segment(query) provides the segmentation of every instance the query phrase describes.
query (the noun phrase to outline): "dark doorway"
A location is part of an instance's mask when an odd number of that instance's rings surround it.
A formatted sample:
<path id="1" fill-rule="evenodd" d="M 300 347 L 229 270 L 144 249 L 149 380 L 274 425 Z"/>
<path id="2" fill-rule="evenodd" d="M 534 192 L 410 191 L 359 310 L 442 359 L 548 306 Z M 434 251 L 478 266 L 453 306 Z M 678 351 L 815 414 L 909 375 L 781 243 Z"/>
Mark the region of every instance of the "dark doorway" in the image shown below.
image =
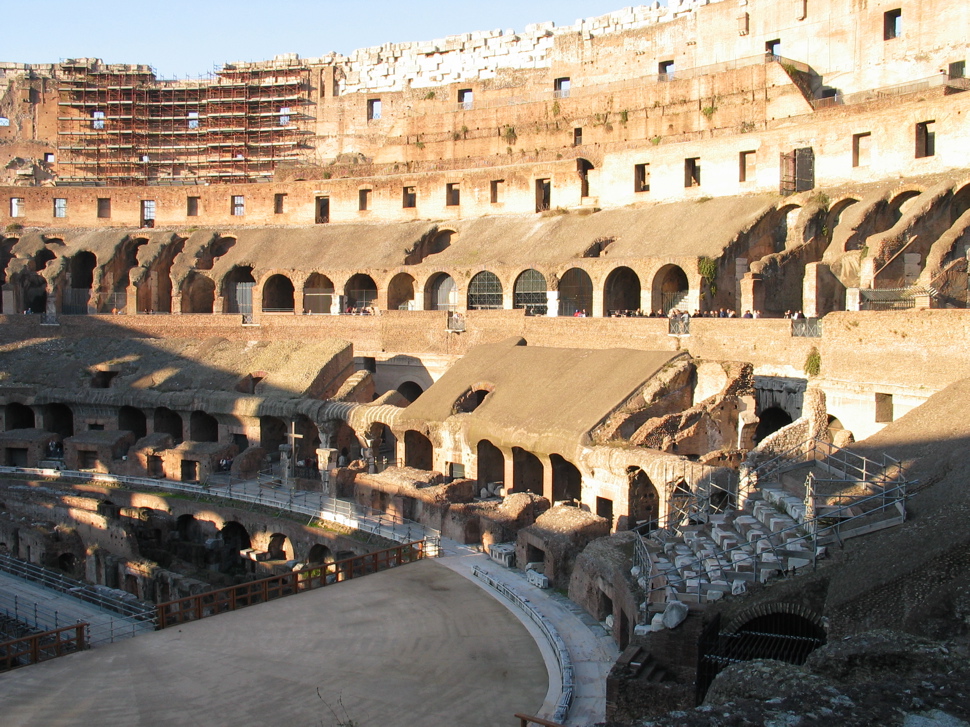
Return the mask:
<path id="1" fill-rule="evenodd" d="M 553 478 L 553 502 L 570 501 L 580 501 L 582 493 L 582 479 L 578 468 L 558 454 L 552 454 L 550 458 Z"/>
<path id="2" fill-rule="evenodd" d="M 168 434 L 172 437 L 175 444 L 180 444 L 183 440 L 183 424 L 181 416 L 177 413 L 165 407 L 158 407 L 154 413 L 154 432 Z"/>
<path id="3" fill-rule="evenodd" d="M 5 431 L 20 429 L 25 429 L 34 428 L 35 424 L 35 416 L 33 410 L 26 405 L 15 402 L 10 402 L 5 407 Z"/>
<path id="4" fill-rule="evenodd" d="M 607 278 L 604 289 L 604 315 L 609 316 L 614 313 L 640 310 L 641 304 L 641 286 L 639 278 L 633 270 L 627 267 L 621 267 L 612 271 Z"/>
<path id="5" fill-rule="evenodd" d="M 405 466 L 417 469 L 429 471 L 433 469 L 433 449 L 431 441 L 426 436 L 419 432 L 414 430 L 407 430 L 404 437 L 405 451 Z"/>
<path id="6" fill-rule="evenodd" d="M 129 406 L 122 406 L 119 410 L 119 430 L 131 431 L 137 439 L 147 436 L 147 419 L 145 414 L 139 409 Z"/>
<path id="7" fill-rule="evenodd" d="M 544 467 L 540 459 L 535 455 L 519 447 L 512 447 L 513 463 L 513 485 L 512 492 L 529 492 L 539 495 L 543 494 Z"/>
<path id="8" fill-rule="evenodd" d="M 483 486 L 493 482 L 503 482 L 505 473 L 505 459 L 503 453 L 488 440 L 481 440 L 477 446 L 478 468 L 478 482 Z"/>
<path id="9" fill-rule="evenodd" d="M 778 407 L 771 407 L 761 412 L 759 419 L 759 423 L 756 429 L 754 439 L 755 443 L 761 442 L 764 438 L 786 426 L 792 423 L 792 417 L 782 409 Z"/>

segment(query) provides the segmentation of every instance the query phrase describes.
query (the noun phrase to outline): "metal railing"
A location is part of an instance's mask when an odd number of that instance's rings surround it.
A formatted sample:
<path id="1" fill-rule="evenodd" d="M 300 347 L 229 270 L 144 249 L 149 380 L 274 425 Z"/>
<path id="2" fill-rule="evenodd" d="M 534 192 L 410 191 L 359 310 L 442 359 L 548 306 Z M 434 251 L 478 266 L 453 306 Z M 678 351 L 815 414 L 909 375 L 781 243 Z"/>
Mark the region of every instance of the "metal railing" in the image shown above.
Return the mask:
<path id="1" fill-rule="evenodd" d="M 951 78 L 944 74 L 936 75 L 904 83 L 871 89 L 843 95 L 839 93 L 834 96 L 812 100 L 813 108 L 818 109 L 835 106 L 856 104 L 920 92 L 939 87 L 946 87 L 961 91 L 970 89 L 970 79 L 964 78 Z"/>
<path id="2" fill-rule="evenodd" d="M 690 335 L 690 318 L 683 318 L 678 316 L 673 318 L 668 319 L 668 335 Z"/>
<path id="3" fill-rule="evenodd" d="M 157 605 L 158 629 L 162 629 L 261 603 L 385 570 L 426 558 L 423 542 L 414 542 L 392 548 L 331 563 L 314 564 L 302 571 L 278 575 L 226 588 L 209 591 Z"/>
<path id="4" fill-rule="evenodd" d="M 438 530 L 396 515 L 335 498 L 331 498 L 317 492 L 262 488 L 254 495 L 243 488 L 254 481 L 249 481 L 240 485 L 233 484 L 215 491 L 210 486 L 171 480 L 115 475 L 103 473 L 1 466 L 0 474 L 30 475 L 56 480 L 68 479 L 124 486 L 134 489 L 143 488 L 188 494 L 198 499 L 217 498 L 276 509 L 279 513 L 286 512 L 307 516 L 309 524 L 318 521 L 333 522 L 359 531 L 400 543 L 425 540 L 428 557 L 436 557 L 440 551 L 441 534 Z"/>
<path id="5" fill-rule="evenodd" d="M 0 593 L 0 613 L 7 618 L 20 623 L 34 630 L 53 630 L 76 625 L 78 621 L 63 614 L 58 610 L 32 600 L 23 598 L 15 594 Z M 154 606 L 141 618 L 114 616 L 85 623 L 87 645 L 97 646 L 155 631 L 155 620 Z"/>
<path id="6" fill-rule="evenodd" d="M 113 595 L 88 583 L 71 578 L 61 573 L 15 558 L 8 554 L 0 554 L 0 570 L 27 581 L 36 583 L 50 590 L 56 591 L 101 608 L 124 616 L 142 621 L 153 621 L 153 606 L 137 599 L 133 596 L 122 597 Z"/>
<path id="7" fill-rule="evenodd" d="M 561 723 L 565 721 L 572 703 L 575 686 L 573 665 L 565 642 L 553 626 L 533 607 L 529 601 L 504 584 L 494 579 L 477 565 L 472 568 L 473 575 L 497 591 L 519 608 L 536 624 L 547 640 L 555 655 L 561 673 L 561 694 L 552 720 Z"/>
<path id="8" fill-rule="evenodd" d="M 822 336 L 822 323 L 820 318 L 799 318 L 791 320 L 791 337 L 798 337 L 817 338 Z"/>
<path id="9" fill-rule="evenodd" d="M 22 666 L 27 666 L 68 654 L 84 650 L 86 646 L 85 631 L 87 624 L 80 623 L 73 625 L 47 631 L 0 643 L 0 672 L 7 671 Z"/>

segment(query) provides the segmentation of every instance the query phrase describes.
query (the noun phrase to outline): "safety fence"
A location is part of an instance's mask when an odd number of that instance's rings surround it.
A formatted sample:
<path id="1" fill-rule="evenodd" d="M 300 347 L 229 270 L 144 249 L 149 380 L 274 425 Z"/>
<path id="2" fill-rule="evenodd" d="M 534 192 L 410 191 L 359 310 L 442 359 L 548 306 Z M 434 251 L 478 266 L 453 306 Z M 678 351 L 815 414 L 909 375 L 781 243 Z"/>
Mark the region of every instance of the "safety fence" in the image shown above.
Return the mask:
<path id="1" fill-rule="evenodd" d="M 504 584 L 494 579 L 485 571 L 478 566 L 473 566 L 473 575 L 494 589 L 524 612 L 537 626 L 546 638 L 556 657 L 561 676 L 561 693 L 553 719 L 560 724 L 565 721 L 572 703 L 575 686 L 573 665 L 565 642 L 553 626 L 524 598 Z"/>
<path id="2" fill-rule="evenodd" d="M 87 624 L 80 623 L 40 633 L 0 643 L 0 672 L 7 671 L 22 666 L 27 666 L 85 649 L 85 631 Z"/>
<path id="3" fill-rule="evenodd" d="M 412 542 L 404 545 L 335 562 L 309 566 L 304 571 L 286 573 L 230 587 L 202 593 L 157 605 L 158 628 L 162 629 L 239 609 L 371 574 L 426 558 L 423 542 Z"/>
<path id="4" fill-rule="evenodd" d="M 202 484 L 92 472 L 2 466 L 0 474 L 26 475 L 56 480 L 76 480 L 137 489 L 160 490 L 188 495 L 198 500 L 220 499 L 274 509 L 280 514 L 284 512 L 308 517 L 307 523 L 331 522 L 378 537 L 401 543 L 423 540 L 428 557 L 438 557 L 440 550 L 441 535 L 439 531 L 392 513 L 387 513 L 347 501 L 325 496 L 319 492 L 282 489 L 276 481 L 268 487 L 260 487 L 256 481 L 248 481 L 217 488 Z"/>

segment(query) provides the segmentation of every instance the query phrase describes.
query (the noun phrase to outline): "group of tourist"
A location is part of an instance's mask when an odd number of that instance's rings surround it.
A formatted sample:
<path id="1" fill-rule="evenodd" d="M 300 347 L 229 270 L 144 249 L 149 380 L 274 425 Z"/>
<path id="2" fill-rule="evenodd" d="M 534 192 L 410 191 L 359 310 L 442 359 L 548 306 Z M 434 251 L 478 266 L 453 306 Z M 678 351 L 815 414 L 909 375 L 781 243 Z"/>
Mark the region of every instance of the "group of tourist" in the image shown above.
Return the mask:
<path id="1" fill-rule="evenodd" d="M 375 307 L 371 305 L 369 306 L 361 306 L 357 307 L 350 305 L 348 305 L 345 310 L 345 315 L 377 315 L 377 311 Z"/>

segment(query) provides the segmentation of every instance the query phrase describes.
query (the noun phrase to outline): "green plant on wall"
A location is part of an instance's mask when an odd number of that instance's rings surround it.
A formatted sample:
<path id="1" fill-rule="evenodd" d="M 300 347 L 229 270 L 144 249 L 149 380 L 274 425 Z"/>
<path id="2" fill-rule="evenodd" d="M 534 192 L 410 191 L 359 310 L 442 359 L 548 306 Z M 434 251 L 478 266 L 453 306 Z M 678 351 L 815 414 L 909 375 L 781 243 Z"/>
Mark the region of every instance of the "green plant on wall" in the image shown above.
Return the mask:
<path id="1" fill-rule="evenodd" d="M 517 140 L 517 136 L 514 126 L 508 125 L 503 128 L 502 134 L 502 138 L 508 145 L 512 145 L 516 144 Z"/>
<path id="2" fill-rule="evenodd" d="M 803 368 L 805 373 L 810 376 L 818 376 L 821 369 L 821 357 L 817 347 L 812 347 L 807 356 Z"/>
<path id="3" fill-rule="evenodd" d="M 718 269 L 717 261 L 708 257 L 701 257 L 698 262 L 698 271 L 705 281 L 712 296 L 717 294 L 717 286 L 716 281 Z"/>

